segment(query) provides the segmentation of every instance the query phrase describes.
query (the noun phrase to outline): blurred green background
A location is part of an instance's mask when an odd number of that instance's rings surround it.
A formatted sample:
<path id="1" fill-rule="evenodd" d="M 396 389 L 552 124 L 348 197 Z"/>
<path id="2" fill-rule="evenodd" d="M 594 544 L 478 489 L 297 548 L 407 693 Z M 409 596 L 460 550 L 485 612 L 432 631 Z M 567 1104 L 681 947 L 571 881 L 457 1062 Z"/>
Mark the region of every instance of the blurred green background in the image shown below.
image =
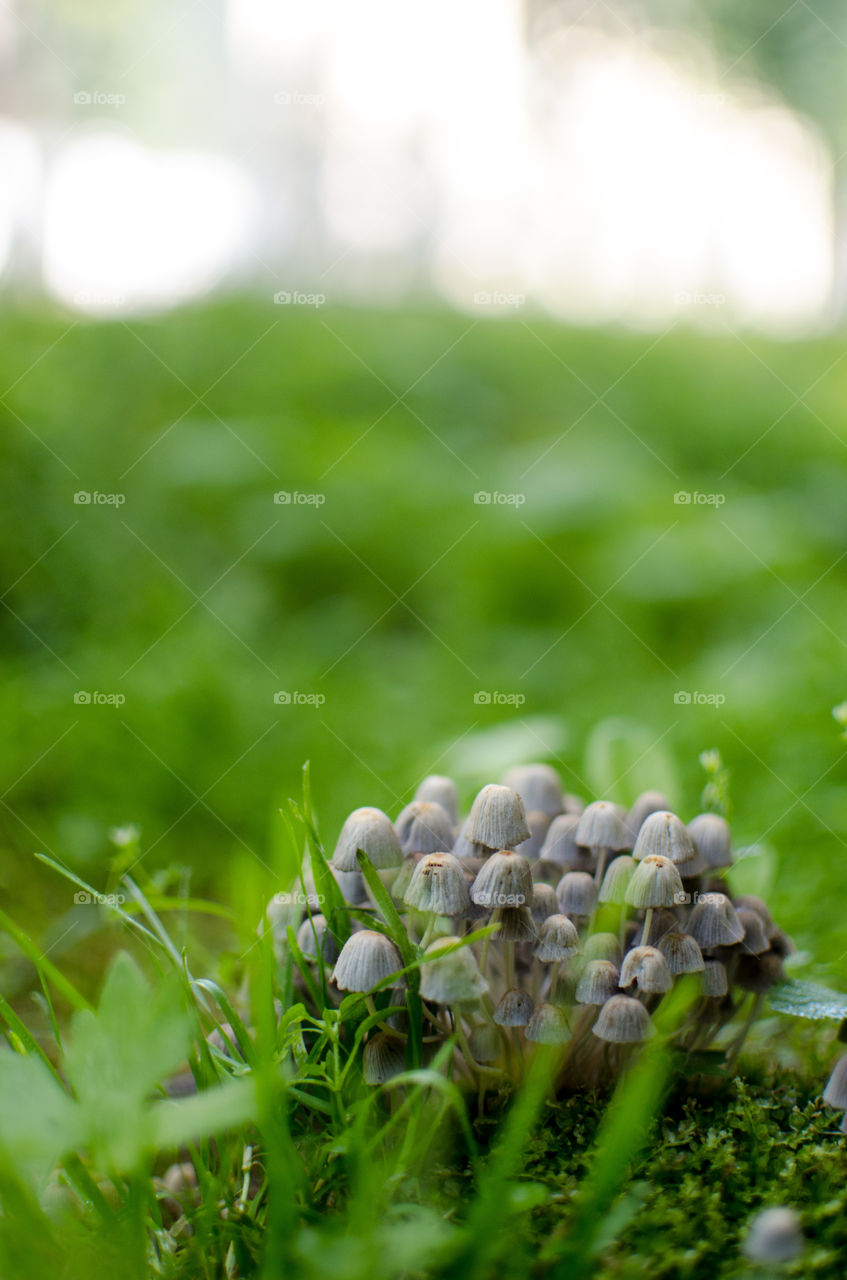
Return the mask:
<path id="1" fill-rule="evenodd" d="M 278 805 L 298 791 L 301 762 L 311 759 L 316 803 L 328 844 L 349 808 L 372 803 L 395 815 L 427 771 L 455 772 L 465 798 L 516 760 L 549 759 L 571 790 L 629 801 L 643 785 L 666 786 L 684 817 L 698 812 L 704 777 L 697 754 L 717 746 L 731 770 L 736 842 L 768 847 L 744 869 L 823 975 L 845 982 L 847 871 L 844 743 L 830 710 L 846 696 L 844 587 L 847 579 L 847 365 L 840 336 L 788 343 L 698 335 L 679 327 L 662 335 L 566 329 L 541 319 L 473 321 L 444 311 L 281 308 L 235 298 L 130 323 L 79 321 L 49 310 L 8 308 L 0 321 L 2 585 L 2 875 L 8 912 L 36 924 L 67 904 L 68 888 L 32 861 L 39 849 L 102 884 L 111 826 L 139 824 L 146 870 L 177 863 L 194 867 L 193 888 L 227 897 L 241 872 L 274 861 Z M 122 695 L 123 706 L 74 702 L 79 691 Z M 78 492 L 124 495 L 123 505 L 74 503 Z M 274 503 L 276 492 L 322 495 L 322 503 Z M 674 502 L 677 493 L 721 495 L 718 502 Z M 474 502 L 478 492 L 520 495 L 515 501 Z M 277 690 L 311 698 L 280 705 Z"/>

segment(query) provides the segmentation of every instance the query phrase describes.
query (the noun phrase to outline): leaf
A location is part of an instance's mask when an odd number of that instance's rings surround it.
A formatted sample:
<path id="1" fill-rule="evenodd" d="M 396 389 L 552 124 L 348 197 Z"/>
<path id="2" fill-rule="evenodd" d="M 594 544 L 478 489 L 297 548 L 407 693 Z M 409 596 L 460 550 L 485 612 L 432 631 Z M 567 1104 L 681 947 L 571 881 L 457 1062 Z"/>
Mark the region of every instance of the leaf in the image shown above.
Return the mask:
<path id="1" fill-rule="evenodd" d="M 249 1077 L 241 1077 L 179 1101 L 163 1100 L 152 1104 L 149 1115 L 153 1146 L 160 1148 L 174 1148 L 204 1139 L 256 1120 L 255 1082 Z"/>
<path id="2" fill-rule="evenodd" d="M 131 1170 L 150 1143 L 150 1126 L 145 1102 L 156 1085 L 184 1061 L 190 1044 L 190 1022 L 182 1004 L 182 995 L 178 975 L 169 975 L 158 990 L 152 993 L 144 976 L 130 956 L 121 952 L 112 964 L 104 985 L 97 1014 L 83 1009 L 74 1016 L 65 1066 L 82 1111 L 87 1137 L 99 1157 L 118 1170 Z"/>
<path id="3" fill-rule="evenodd" d="M 790 979 L 775 986 L 769 994 L 768 999 L 771 1008 L 777 1012 L 814 1020 L 825 1019 L 835 1019 L 840 1020 L 847 1017 L 847 995 L 817 984 Z"/>
<path id="4" fill-rule="evenodd" d="M 18 1164 L 40 1166 L 45 1170 L 53 1166 L 61 1156 L 79 1144 L 82 1137 L 82 1125 L 78 1107 L 40 1058 L 8 1052 L 0 1054 L 0 1144 Z"/>
<path id="5" fill-rule="evenodd" d="M 419 951 L 410 941 L 404 924 L 392 900 L 375 867 L 364 851 L 358 850 L 357 856 L 364 878 L 385 921 L 391 937 L 400 952 L 407 977 L 407 1005 L 409 1017 L 409 1033 L 407 1045 L 407 1065 L 413 1068 L 420 1067 L 422 1060 L 422 1004 L 419 992 L 420 978 L 417 968 L 409 969 L 419 957 Z"/>

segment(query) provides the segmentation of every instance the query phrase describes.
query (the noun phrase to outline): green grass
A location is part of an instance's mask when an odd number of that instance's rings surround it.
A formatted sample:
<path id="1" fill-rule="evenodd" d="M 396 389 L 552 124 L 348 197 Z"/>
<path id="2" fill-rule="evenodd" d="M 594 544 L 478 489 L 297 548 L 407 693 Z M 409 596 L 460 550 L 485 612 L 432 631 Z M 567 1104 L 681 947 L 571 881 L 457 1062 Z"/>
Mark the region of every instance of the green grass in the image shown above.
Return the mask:
<path id="1" fill-rule="evenodd" d="M 1 593 L 3 910 L 32 940 L 3 925 L 0 977 L 12 1047 L 50 1059 L 8 1097 L 33 1096 L 15 1133 L 22 1146 L 3 1157 L 3 1274 L 142 1276 L 158 1229 L 155 1183 L 185 1135 L 181 1103 L 163 1128 L 87 1118 L 55 1101 L 71 1015 L 94 1064 L 91 1107 L 120 1039 L 137 1048 L 136 1112 L 188 1035 L 202 1086 L 195 1116 L 204 1205 L 159 1272 L 174 1277 L 217 1275 L 236 1256 L 241 1274 L 380 1276 L 467 1272 L 478 1249 L 499 1276 L 555 1269 L 574 1247 L 573 1192 L 611 1185 L 610 1228 L 577 1244 L 599 1275 L 740 1276 L 738 1238 L 750 1213 L 763 1203 L 796 1203 L 813 1244 L 795 1274 L 841 1275 L 844 1143 L 815 1094 L 834 1052 L 825 1032 L 791 1045 L 778 1035 L 758 1049 L 791 1069 L 712 1102 L 670 1103 L 640 1149 L 652 1113 L 636 1117 L 630 1166 L 596 1173 L 597 1106 L 581 1101 L 545 1109 L 537 1136 L 488 1163 L 489 1127 L 476 1132 L 481 1156 L 470 1156 L 452 1100 L 435 1096 L 398 1147 L 372 1100 L 304 1087 L 331 1115 L 282 1087 L 268 1065 L 288 1046 L 270 1014 L 274 974 L 253 930 L 261 906 L 293 867 L 280 809 L 310 757 L 322 837 L 330 848 L 346 812 L 367 802 L 395 814 L 427 771 L 454 772 L 465 799 L 517 759 L 550 759 L 574 791 L 629 800 L 644 785 L 664 785 L 686 818 L 700 808 L 702 749 L 717 747 L 730 770 L 735 837 L 763 850 L 738 869 L 801 946 L 806 972 L 844 990 L 847 807 L 842 738 L 830 710 L 847 696 L 843 677 L 847 451 L 847 371 L 840 337 L 781 344 L 748 337 L 573 331 L 540 319 L 478 323 L 441 311 L 324 310 L 312 315 L 237 298 L 126 325 L 77 322 L 51 311 L 7 310 L 0 320 L 0 532 L 7 550 Z M 105 892 L 121 892 L 148 990 L 129 977 L 116 1003 L 139 1010 L 98 1036 L 103 971 L 118 941 L 101 910 L 73 905 L 74 887 L 36 861 L 44 853 Z M 195 976 L 212 976 L 231 997 L 248 984 L 258 1032 L 249 1122 L 231 1065 L 208 1058 L 199 1041 L 223 1011 L 175 962 L 186 947 Z M 50 1128 L 39 1114 L 77 1128 L 68 1191 L 52 1192 Z M 142 1018 L 172 982 L 184 1020 Z M 74 505 L 76 490 L 124 494 L 123 506 Z M 724 494 L 723 506 L 674 504 L 676 490 Z M 78 689 L 122 694 L 123 706 L 75 704 Z M 277 490 L 323 494 L 323 505 L 274 505 Z M 522 506 L 474 504 L 477 490 L 523 494 Z M 675 704 L 679 689 L 722 695 L 722 706 Z M 130 822 L 143 834 L 115 853 L 107 830 Z M 322 695 L 323 705 L 273 703 L 277 689 Z M 479 689 L 522 695 L 522 706 L 478 704 Z M 246 1149 L 258 1143 L 268 1157 L 261 1170 L 241 1171 Z M 120 880 L 127 869 L 151 906 L 145 909 Z"/>
<path id="2" fill-rule="evenodd" d="M 842 699 L 847 371 L 839 338 L 782 345 L 761 339 L 571 331 L 541 320 L 476 323 L 444 312 L 298 311 L 244 300 L 217 303 L 129 325 L 78 322 L 47 312 L 7 311 L 0 322 L 1 530 L 7 550 L 1 611 L 5 882 L 26 918 L 43 925 L 48 879 L 33 876 L 31 852 L 47 851 L 98 881 L 104 870 L 110 825 L 138 822 L 147 867 L 191 866 L 196 889 L 237 903 L 246 864 L 271 866 L 281 837 L 273 816 L 303 758 L 311 758 L 327 839 L 353 805 L 372 802 L 394 813 L 431 766 L 454 770 L 468 799 L 477 785 L 519 756 L 557 761 L 573 790 L 628 798 L 646 779 L 665 782 L 683 813 L 698 808 L 700 749 L 717 745 L 731 768 L 738 842 L 766 841 L 775 851 L 768 892 L 787 928 L 842 982 L 847 926 L 837 901 L 847 888 L 843 746 L 829 712 Z M 623 717 L 630 745 L 618 755 L 604 734 L 585 751 L 593 725 Z M 525 494 L 521 508 L 473 505 L 479 489 Z M 723 507 L 673 505 L 676 490 L 725 493 Z M 78 490 L 125 493 L 124 506 L 74 506 Z M 122 693 L 124 706 L 75 706 L 77 689 Z M 324 493 L 324 506 L 274 506 L 274 492 Z M 478 689 L 521 693 L 522 707 L 474 704 Z M 722 707 L 674 705 L 678 689 L 721 694 Z M 324 696 L 323 706 L 273 704 L 278 688 Z"/>
<path id="3" fill-rule="evenodd" d="M 770 1019 L 762 1025 L 744 1077 L 686 1079 L 655 1037 L 609 1098 L 591 1093 L 555 1100 L 548 1095 L 561 1049 L 537 1045 L 523 1085 L 513 1097 L 494 1091 L 482 1112 L 451 1077 L 452 1040 L 424 1069 L 414 1066 L 378 1090 L 362 1085 L 360 1059 L 363 1036 L 375 1023 L 362 996 L 350 994 L 335 1008 L 322 1002 L 314 969 L 303 987 L 305 964 L 291 946 L 276 955 L 270 932 L 242 922 L 243 980 L 234 1001 L 212 977 L 196 972 L 193 945 L 179 951 L 159 913 L 131 878 L 122 881 L 130 904 L 111 910 L 110 946 L 130 945 L 112 961 L 94 1008 L 42 956 L 32 954 L 53 1032 L 35 1037 L 8 1004 L 0 1006 L 10 1048 L 0 1060 L 0 1271 L 31 1280 L 69 1280 L 85 1274 L 180 1280 L 289 1276 L 311 1280 L 331 1272 L 349 1280 L 434 1276 L 449 1280 L 536 1275 L 636 1277 L 647 1268 L 660 1277 L 740 1277 L 749 1274 L 739 1249 L 754 1212 L 776 1202 L 798 1210 L 808 1245 L 785 1275 L 839 1277 L 847 1240 L 844 1139 L 819 1095 L 825 1066 L 832 1057 L 831 1033 Z M 169 1101 L 159 1086 L 187 1061 L 196 1091 Z M 176 1190 L 164 1176 L 177 1160 L 193 1168 L 193 1183 Z M 57 996 L 74 1010 L 70 1019 L 52 1017 Z M 230 1048 L 222 1053 L 207 1037 L 224 1029 Z M 392 909 L 387 905 L 383 921 L 393 932 Z"/>

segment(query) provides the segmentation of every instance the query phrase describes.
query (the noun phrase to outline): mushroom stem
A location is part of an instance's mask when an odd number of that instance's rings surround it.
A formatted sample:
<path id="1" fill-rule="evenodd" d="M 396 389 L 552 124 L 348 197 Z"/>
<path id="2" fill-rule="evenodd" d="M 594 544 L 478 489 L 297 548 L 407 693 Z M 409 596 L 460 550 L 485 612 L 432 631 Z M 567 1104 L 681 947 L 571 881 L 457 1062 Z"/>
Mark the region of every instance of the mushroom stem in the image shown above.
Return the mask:
<path id="1" fill-rule="evenodd" d="M 644 926 L 641 941 L 641 946 L 645 946 L 648 945 L 650 930 L 652 923 L 653 911 L 653 907 L 648 907 L 645 913 Z"/>
<path id="2" fill-rule="evenodd" d="M 504 943 L 504 977 L 505 989 L 509 989 L 515 985 L 515 943 L 512 941 Z"/>

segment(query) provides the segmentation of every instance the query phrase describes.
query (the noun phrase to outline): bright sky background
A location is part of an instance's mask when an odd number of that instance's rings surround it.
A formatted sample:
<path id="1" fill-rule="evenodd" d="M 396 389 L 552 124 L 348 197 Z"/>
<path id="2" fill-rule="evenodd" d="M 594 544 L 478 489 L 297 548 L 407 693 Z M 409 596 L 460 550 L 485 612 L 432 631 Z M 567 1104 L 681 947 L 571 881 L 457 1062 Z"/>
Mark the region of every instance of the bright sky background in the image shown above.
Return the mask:
<path id="1" fill-rule="evenodd" d="M 77 75 L 69 89 L 94 99 L 70 102 L 62 129 L 0 119 L 0 258 L 8 277 L 30 262 L 50 293 L 74 309 L 105 314 L 164 308 L 218 286 L 319 290 L 329 298 L 398 299 L 427 283 L 457 307 L 494 314 L 524 304 L 575 321 L 621 320 L 656 327 L 675 319 L 707 326 L 725 320 L 782 332 L 821 324 L 828 319 L 834 272 L 830 157 L 817 134 L 766 90 L 717 67 L 707 49 L 656 52 L 651 40 L 584 26 L 560 29 L 530 51 L 524 42 L 519 0 L 358 0 L 355 6 L 339 0 L 229 0 L 219 35 L 225 59 L 228 131 L 192 119 L 190 146 L 175 126 L 170 146 L 148 124 L 140 97 L 105 67 L 92 83 Z M 2 33 L 7 42 L 22 35 L 7 19 Z M 156 58 L 135 75 L 157 76 Z"/>

